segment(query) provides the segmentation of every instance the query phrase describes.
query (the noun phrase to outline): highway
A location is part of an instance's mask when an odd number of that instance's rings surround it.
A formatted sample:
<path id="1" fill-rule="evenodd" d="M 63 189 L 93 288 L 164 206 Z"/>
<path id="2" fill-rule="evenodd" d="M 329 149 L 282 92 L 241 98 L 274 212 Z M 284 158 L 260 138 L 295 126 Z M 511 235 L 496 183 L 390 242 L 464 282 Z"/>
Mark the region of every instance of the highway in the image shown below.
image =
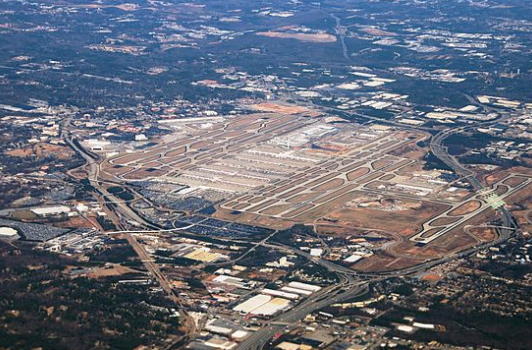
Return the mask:
<path id="1" fill-rule="evenodd" d="M 260 349 L 269 341 L 278 334 L 280 334 L 285 328 L 290 326 L 301 320 L 309 314 L 319 310 L 333 303 L 341 302 L 364 294 L 368 292 L 368 282 L 353 282 L 345 281 L 338 284 L 324 289 L 312 295 L 306 300 L 292 309 L 269 321 L 267 325 L 260 330 L 255 332 L 248 338 L 239 345 L 236 349 L 247 349 L 252 350 Z"/>
<path id="2" fill-rule="evenodd" d="M 294 326 L 306 316 L 334 303 L 339 303 L 367 293 L 371 284 L 385 279 L 418 274 L 426 271 L 435 266 L 473 254 L 478 251 L 500 243 L 508 239 L 517 228 L 513 218 L 508 210 L 504 206 L 498 209 L 502 220 L 502 226 L 498 229 L 499 237 L 494 241 L 476 246 L 451 256 L 432 260 L 409 268 L 379 273 L 358 273 L 348 268 L 327 260 L 318 258 L 296 248 L 278 243 L 271 243 L 267 241 L 277 233 L 275 232 L 259 242 L 253 247 L 264 246 L 299 255 L 325 268 L 338 277 L 339 281 L 337 284 L 324 288 L 288 311 L 266 322 L 264 327 L 253 333 L 236 348 L 239 349 L 260 349 L 273 338 L 285 330 Z M 122 201 L 113 196 L 103 192 L 98 181 L 99 166 L 93 156 L 80 147 L 70 135 L 64 135 L 65 141 L 85 159 L 89 168 L 89 180 L 91 184 L 101 196 L 109 198 L 114 205 L 107 208 L 116 215 L 119 227 L 126 237 L 150 273 L 158 282 L 161 287 L 180 309 L 187 331 L 185 337 L 181 339 L 193 339 L 198 330 L 193 319 L 188 315 L 180 299 L 174 292 L 167 279 L 142 246 L 136 239 L 133 232 L 123 227 L 122 222 L 136 221 L 145 227 L 153 227 L 157 233 L 161 231 L 143 219 Z M 443 143 L 449 136 L 467 130 L 470 126 L 444 130 L 437 134 L 431 139 L 430 148 L 434 155 L 459 175 L 468 179 L 475 191 L 479 192 L 485 189 L 482 183 L 475 177 L 475 173 L 462 165 L 452 156 L 448 152 Z"/>
<path id="3" fill-rule="evenodd" d="M 434 155 L 458 174 L 468 179 L 475 191 L 479 192 L 485 190 L 485 186 L 476 178 L 476 174 L 459 163 L 456 158 L 450 155 L 443 143 L 445 139 L 454 134 L 464 131 L 469 128 L 478 127 L 478 125 L 465 127 L 445 130 L 436 135 L 431 139 L 430 148 Z M 502 206 L 497 209 L 501 216 L 503 222 L 502 226 L 510 228 L 517 228 L 514 219 L 511 214 L 505 206 Z M 503 228 L 500 233 L 503 235 L 510 235 L 513 231 Z M 492 121 L 487 124 L 493 123 Z"/>
<path id="4" fill-rule="evenodd" d="M 380 273 L 366 274 L 359 274 L 349 269 L 329 261 L 312 257 L 307 253 L 288 246 L 276 244 L 267 244 L 268 247 L 289 251 L 307 258 L 326 268 L 340 277 L 342 281 L 338 285 L 326 288 L 292 309 L 272 320 L 269 324 L 253 334 L 235 349 L 242 350 L 253 350 L 262 349 L 265 344 L 282 331 L 284 327 L 276 323 L 294 324 L 300 321 L 308 314 L 321 309 L 331 304 L 341 302 L 363 294 L 369 287 L 370 283 L 384 279 L 418 274 L 426 271 L 435 266 L 468 256 L 482 250 L 501 243 L 508 239 L 517 228 L 514 219 L 508 210 L 504 206 L 498 209 L 504 224 L 498 228 L 499 236 L 496 240 L 470 248 L 450 256 L 433 260 L 408 268 Z M 484 190 L 483 184 L 475 177 L 475 173 L 465 167 L 449 154 L 443 143 L 448 137 L 456 133 L 461 132 L 470 127 L 464 127 L 455 129 L 447 129 L 437 134 L 431 139 L 430 148 L 434 155 L 458 174 L 468 179 L 473 187 L 478 192 Z"/>
<path id="5" fill-rule="evenodd" d="M 154 225 L 147 221 L 131 209 L 124 200 L 118 198 L 112 194 L 104 191 L 101 187 L 101 182 L 99 179 L 99 174 L 100 168 L 97 160 L 77 143 L 75 138 L 65 137 L 65 140 L 68 145 L 85 159 L 86 163 L 89 167 L 89 172 L 88 179 L 91 185 L 100 195 L 99 202 L 117 215 L 117 218 L 126 220 L 130 224 L 133 222 L 137 223 L 151 229 L 158 229 Z M 115 208 L 108 206 L 109 203 L 104 203 L 104 198 L 108 198 Z"/>
<path id="6" fill-rule="evenodd" d="M 124 235 L 138 256 L 149 273 L 158 283 L 168 297 L 178 308 L 180 313 L 180 317 L 186 330 L 185 335 L 175 340 L 174 343 L 180 343 L 185 339 L 191 339 L 198 330 L 194 320 L 187 312 L 182 301 L 174 292 L 168 280 L 143 247 L 137 240 L 132 232 L 124 229 L 121 218 L 127 218 L 128 222 L 132 220 L 140 223 L 144 223 L 146 227 L 153 227 L 131 209 L 122 201 L 111 195 L 104 194 L 104 190 L 100 188 L 100 184 L 98 180 L 98 174 L 99 168 L 96 160 L 71 137 L 68 132 L 69 118 L 63 122 L 62 135 L 68 145 L 84 158 L 90 169 L 88 178 L 90 183 L 101 197 L 102 201 L 104 197 L 111 198 L 111 203 L 115 205 L 110 207 L 109 203 L 102 203 L 115 217 L 115 225 L 123 230 L 117 231 Z"/>

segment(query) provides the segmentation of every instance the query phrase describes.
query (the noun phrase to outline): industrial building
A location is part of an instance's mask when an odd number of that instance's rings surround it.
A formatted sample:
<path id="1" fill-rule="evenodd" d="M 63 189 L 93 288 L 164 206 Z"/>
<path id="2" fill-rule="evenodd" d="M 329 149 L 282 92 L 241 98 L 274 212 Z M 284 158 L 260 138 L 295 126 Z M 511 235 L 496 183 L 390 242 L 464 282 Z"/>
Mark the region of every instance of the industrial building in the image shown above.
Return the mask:
<path id="1" fill-rule="evenodd" d="M 267 295 L 259 294 L 236 306 L 233 310 L 239 312 L 246 314 L 247 314 L 272 300 L 272 297 Z"/>
<path id="2" fill-rule="evenodd" d="M 268 302 L 255 309 L 250 312 L 254 315 L 265 316 L 271 316 L 289 307 L 290 305 L 290 301 L 286 299 L 276 297 Z"/>
<path id="3" fill-rule="evenodd" d="M 35 208 L 31 209 L 31 212 L 39 217 L 45 218 L 50 217 L 61 215 L 68 215 L 71 211 L 70 207 L 64 206 L 54 206 L 52 207 L 47 207 Z"/>
<path id="4" fill-rule="evenodd" d="M 0 227 L 0 239 L 13 239 L 17 237 L 18 236 L 18 232 L 14 229 L 10 227 Z"/>
<path id="5" fill-rule="evenodd" d="M 288 286 L 292 288 L 300 289 L 312 292 L 316 292 L 322 289 L 321 287 L 305 283 L 298 282 L 294 281 L 289 283 Z"/>
<path id="6" fill-rule="evenodd" d="M 261 292 L 268 295 L 281 297 L 292 300 L 296 300 L 300 298 L 300 295 L 293 293 L 286 292 L 279 290 L 265 289 Z"/>

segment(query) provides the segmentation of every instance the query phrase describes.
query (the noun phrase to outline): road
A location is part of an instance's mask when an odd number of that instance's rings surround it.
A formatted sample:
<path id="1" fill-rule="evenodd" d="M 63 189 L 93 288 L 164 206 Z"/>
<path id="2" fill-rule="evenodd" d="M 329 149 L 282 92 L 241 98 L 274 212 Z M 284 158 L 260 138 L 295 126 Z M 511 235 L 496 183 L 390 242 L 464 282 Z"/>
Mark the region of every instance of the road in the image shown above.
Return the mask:
<path id="1" fill-rule="evenodd" d="M 175 293 L 171 285 L 164 274 L 162 273 L 157 265 L 143 247 L 137 240 L 133 234 L 129 233 L 126 236 L 128 242 L 133 248 L 151 275 L 151 276 L 155 278 L 160 286 L 164 291 L 168 298 L 178 307 L 182 324 L 186 330 L 185 335 L 188 339 L 192 338 L 198 331 L 194 319 L 187 313 L 182 301 Z M 179 338 L 174 342 L 179 342 L 184 338 Z"/>
<path id="2" fill-rule="evenodd" d="M 387 272 L 361 275 L 349 269 L 326 260 L 313 258 L 309 254 L 292 247 L 276 244 L 267 244 L 268 247 L 286 250 L 310 259 L 338 275 L 343 280 L 338 285 L 326 288 L 312 296 L 304 302 L 274 319 L 266 326 L 254 333 L 237 347 L 238 350 L 255 350 L 260 349 L 277 334 L 283 331 L 283 326 L 276 323 L 293 324 L 303 319 L 308 314 L 321 309 L 331 304 L 341 302 L 362 294 L 372 282 L 394 277 L 400 277 L 422 273 L 435 266 L 468 256 L 482 250 L 501 243 L 508 239 L 517 228 L 513 217 L 504 206 L 498 209 L 504 224 L 498 228 L 499 237 L 494 241 L 476 246 L 450 256 L 430 261 L 412 267 Z M 468 179 L 475 190 L 480 191 L 484 190 L 484 186 L 475 176 L 476 174 L 458 162 L 456 158 L 450 155 L 443 143 L 445 139 L 454 134 L 465 130 L 467 128 L 457 128 L 440 132 L 432 138 L 430 148 L 434 155 L 458 174 Z M 363 277 L 372 279 L 360 281 Z"/>
<path id="3" fill-rule="evenodd" d="M 364 294 L 368 292 L 368 282 L 361 282 L 357 283 L 345 281 L 337 285 L 326 288 L 312 295 L 306 300 L 292 309 L 269 321 L 267 326 L 255 332 L 248 338 L 239 345 L 236 349 L 242 349 L 251 350 L 260 349 L 269 341 L 278 334 L 282 332 L 286 328 L 303 319 L 306 315 L 319 310 L 333 303 L 341 302 Z"/>
<path id="4" fill-rule="evenodd" d="M 150 274 L 158 283 L 168 297 L 176 306 L 179 310 L 181 319 L 186 330 L 184 337 L 176 339 L 174 343 L 179 343 L 185 338 L 191 338 L 197 333 L 195 322 L 192 318 L 186 311 L 183 301 L 175 294 L 166 276 L 162 273 L 157 265 L 138 241 L 132 232 L 128 232 L 122 224 L 120 218 L 128 218 L 127 222 L 133 220 L 137 222 L 146 224 L 147 227 L 153 227 L 131 209 L 122 201 L 111 195 L 104 194 L 104 190 L 100 188 L 101 184 L 98 180 L 98 174 L 99 168 L 96 159 L 79 145 L 68 133 L 69 118 L 63 122 L 62 135 L 68 145 L 83 157 L 90 168 L 88 178 L 90 183 L 102 199 L 106 197 L 111 199 L 112 206 L 104 202 L 103 204 L 108 210 L 114 214 L 116 219 L 115 225 L 122 229 L 120 232 L 125 235 L 127 240 L 139 257 Z"/>
<path id="5" fill-rule="evenodd" d="M 478 180 L 475 173 L 458 162 L 456 158 L 449 154 L 447 148 L 444 146 L 443 141 L 450 136 L 474 127 L 478 127 L 478 125 L 465 127 L 454 129 L 444 130 L 433 137 L 430 144 L 430 148 L 433 154 L 445 164 L 452 169 L 458 174 L 468 179 L 475 191 L 479 192 L 485 190 L 485 186 Z M 503 226 L 507 227 L 516 228 L 516 225 L 513 217 L 509 211 L 505 206 L 503 206 L 497 209 L 501 216 L 503 222 Z M 510 234 L 513 232 L 505 232 L 505 234 Z M 492 122 L 486 123 L 491 125 Z M 507 231 L 507 229 L 503 229 L 502 230 Z M 500 120 L 496 121 L 500 123 Z"/>
<path id="6" fill-rule="evenodd" d="M 268 243 L 268 237 L 258 242 L 255 248 L 262 245 L 272 248 L 300 255 L 320 265 L 339 278 L 339 283 L 322 289 L 288 311 L 266 322 L 265 326 L 240 343 L 237 349 L 260 349 L 269 341 L 287 327 L 293 327 L 307 315 L 334 303 L 342 302 L 367 293 L 371 284 L 385 279 L 413 275 L 426 271 L 435 266 L 473 254 L 480 250 L 500 243 L 509 238 L 516 228 L 515 222 L 509 211 L 502 206 L 499 210 L 504 227 L 499 228 L 499 236 L 497 240 L 476 246 L 448 257 L 437 259 L 404 269 L 379 273 L 361 274 L 347 268 L 326 260 L 314 257 L 307 253 L 290 246 Z M 194 320 L 187 314 L 180 299 L 175 295 L 169 282 L 131 232 L 126 232 L 126 237 L 149 271 L 169 297 L 179 306 L 188 329 L 186 337 L 191 340 L 197 332 Z M 149 223 L 145 221 L 122 201 L 104 193 L 98 180 L 99 168 L 94 158 L 84 150 L 68 135 L 64 138 L 70 146 L 84 157 L 90 169 L 89 179 L 94 188 L 103 196 L 109 197 L 115 206 L 107 208 L 117 213 L 117 216 L 138 222 L 148 227 Z M 452 156 L 448 152 L 443 142 L 451 135 L 465 130 L 469 127 L 441 131 L 431 139 L 430 147 L 434 155 L 458 174 L 468 179 L 475 190 L 480 191 L 484 190 L 484 186 L 475 176 L 476 174 L 462 165 Z"/>
<path id="7" fill-rule="evenodd" d="M 135 223 L 138 225 L 153 229 L 158 229 L 153 224 L 147 221 L 130 208 L 124 200 L 118 198 L 112 194 L 107 192 L 101 188 L 102 183 L 99 179 L 100 168 L 97 160 L 77 143 L 75 138 L 66 137 L 65 140 L 68 145 L 84 158 L 86 162 L 86 166 L 89 166 L 89 172 L 88 179 L 92 187 L 98 192 L 100 203 L 116 214 L 118 218 L 122 219 L 128 222 L 128 224 Z M 108 198 L 110 203 L 104 202 L 104 198 Z M 113 204 L 113 206 L 109 206 L 108 204 Z"/>

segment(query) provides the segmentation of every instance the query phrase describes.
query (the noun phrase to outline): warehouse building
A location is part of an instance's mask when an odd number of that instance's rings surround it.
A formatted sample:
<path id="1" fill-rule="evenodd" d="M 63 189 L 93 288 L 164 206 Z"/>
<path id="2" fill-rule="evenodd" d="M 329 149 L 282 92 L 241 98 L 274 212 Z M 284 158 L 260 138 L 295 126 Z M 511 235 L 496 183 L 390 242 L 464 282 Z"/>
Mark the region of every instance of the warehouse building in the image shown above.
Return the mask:
<path id="1" fill-rule="evenodd" d="M 247 314 L 272 300 L 272 297 L 267 295 L 259 294 L 236 306 L 233 310 L 239 312 L 246 314 Z"/>
<path id="2" fill-rule="evenodd" d="M 289 307 L 290 305 L 290 301 L 286 299 L 276 297 L 268 302 L 257 308 L 251 311 L 251 314 L 255 315 L 264 316 L 271 316 Z"/>
<path id="3" fill-rule="evenodd" d="M 31 209 L 31 212 L 39 217 L 44 218 L 52 217 L 62 215 L 68 215 L 71 211 L 70 207 L 64 206 L 55 206 L 51 207 L 44 207 Z"/>
<path id="4" fill-rule="evenodd" d="M 297 282 L 293 281 L 295 282 L 290 282 L 288 285 L 289 287 L 299 289 L 306 290 L 312 292 L 316 292 L 322 289 L 321 287 L 305 283 Z"/>
<path id="5" fill-rule="evenodd" d="M 15 238 L 18 237 L 18 232 L 14 228 L 8 227 L 0 227 L 0 239 L 5 239 L 10 240 Z"/>

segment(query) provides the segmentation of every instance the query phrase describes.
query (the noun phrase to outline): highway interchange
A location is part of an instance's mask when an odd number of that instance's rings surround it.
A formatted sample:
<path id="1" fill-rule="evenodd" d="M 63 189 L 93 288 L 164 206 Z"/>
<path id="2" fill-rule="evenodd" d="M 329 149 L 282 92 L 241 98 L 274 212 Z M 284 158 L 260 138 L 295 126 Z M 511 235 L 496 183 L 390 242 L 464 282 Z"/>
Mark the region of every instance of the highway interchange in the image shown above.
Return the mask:
<path id="1" fill-rule="evenodd" d="M 499 237 L 494 241 L 478 245 L 451 256 L 429 261 L 416 266 L 390 272 L 376 273 L 372 280 L 370 276 L 362 276 L 352 271 L 347 271 L 342 267 L 330 262 L 325 262 L 320 259 L 322 265 L 341 278 L 340 287 L 336 286 L 330 289 L 325 289 L 305 301 L 272 321 L 276 323 L 282 322 L 293 324 L 301 320 L 308 314 L 331 304 L 343 301 L 362 294 L 368 287 L 370 283 L 392 277 L 401 277 L 418 274 L 426 271 L 435 266 L 468 256 L 486 248 L 499 244 L 508 239 L 517 228 L 515 221 L 509 211 L 504 206 L 499 209 L 503 223 L 498 229 Z M 431 149 L 434 155 L 460 175 L 468 178 L 476 191 L 484 190 L 484 186 L 475 177 L 473 173 L 458 162 L 455 158 L 448 154 L 447 150 L 443 145 L 444 140 L 451 135 L 451 131 L 443 131 L 432 138 Z M 270 324 L 255 333 L 239 345 L 238 350 L 253 350 L 260 349 L 277 334 L 286 327 L 278 324 Z M 283 247 L 299 254 L 304 253 L 288 247 Z"/>
<path id="2" fill-rule="evenodd" d="M 332 273 L 336 274 L 341 281 L 337 284 L 323 289 L 289 311 L 271 320 L 261 329 L 253 334 L 239 345 L 236 349 L 243 350 L 255 350 L 262 349 L 269 341 L 282 332 L 293 327 L 307 315 L 335 303 L 340 303 L 362 295 L 368 292 L 371 284 L 380 281 L 391 278 L 400 278 L 419 274 L 425 272 L 434 267 L 443 264 L 471 255 L 479 251 L 501 243 L 508 239 L 516 228 L 499 228 L 499 237 L 494 241 L 478 245 L 451 256 L 425 262 L 421 264 L 403 269 L 377 273 L 359 273 L 326 260 L 314 258 L 307 253 L 290 246 L 267 244 L 267 247 L 275 248 L 303 256 L 326 268 Z"/>
<path id="3" fill-rule="evenodd" d="M 390 278 L 414 275 L 424 272 L 435 266 L 473 254 L 478 251 L 500 243 L 508 239 L 517 228 L 514 219 L 508 210 L 503 206 L 497 209 L 501 215 L 502 225 L 497 230 L 499 234 L 498 238 L 492 242 L 481 244 L 450 256 L 429 261 L 415 266 L 393 271 L 367 274 L 361 274 L 332 262 L 311 256 L 307 253 L 290 246 L 269 243 L 269 238 L 273 237 L 275 233 L 261 240 L 254 245 L 253 250 L 262 245 L 271 248 L 300 255 L 322 266 L 337 276 L 340 281 L 336 284 L 325 288 L 311 296 L 288 311 L 266 322 L 262 328 L 251 335 L 237 346 L 241 350 L 262 349 L 266 343 L 285 330 L 292 328 L 307 315 L 334 303 L 342 302 L 367 293 L 371 284 L 375 282 Z M 132 221 L 143 227 L 154 232 L 162 232 L 131 210 L 122 200 L 103 192 L 98 176 L 98 167 L 97 162 L 91 154 L 85 150 L 69 135 L 64 136 L 70 146 L 84 157 L 90 170 L 89 178 L 90 184 L 105 198 L 115 205 L 107 205 L 108 209 L 115 214 L 115 218 L 121 228 L 121 233 L 125 233 L 127 238 L 147 268 L 163 289 L 175 302 L 178 307 L 183 305 L 170 286 L 165 276 L 134 237 L 134 232 L 150 232 L 139 229 L 131 230 L 130 225 Z M 433 137 L 430 144 L 431 149 L 434 155 L 460 175 L 467 178 L 477 192 L 484 190 L 483 184 L 475 178 L 475 174 L 463 166 L 453 157 L 449 154 L 443 144 L 446 138 L 456 132 L 463 131 L 463 128 L 452 131 L 443 131 Z M 194 322 L 181 306 L 182 315 L 187 325 L 188 331 L 185 337 L 174 342 L 169 348 L 182 344 L 184 339 L 192 339 L 198 330 Z M 175 229 L 167 231 L 180 231 Z"/>

